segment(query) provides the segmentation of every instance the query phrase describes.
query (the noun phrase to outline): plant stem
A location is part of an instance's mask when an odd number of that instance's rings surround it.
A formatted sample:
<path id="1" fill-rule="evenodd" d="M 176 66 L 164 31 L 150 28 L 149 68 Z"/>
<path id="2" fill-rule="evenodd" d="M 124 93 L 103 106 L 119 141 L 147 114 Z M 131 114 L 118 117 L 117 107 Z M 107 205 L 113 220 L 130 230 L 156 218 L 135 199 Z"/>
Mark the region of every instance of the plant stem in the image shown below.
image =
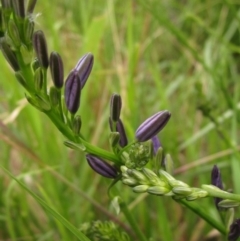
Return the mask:
<path id="1" fill-rule="evenodd" d="M 124 214 L 132 228 L 135 232 L 138 239 L 136 240 L 143 241 L 148 241 L 148 240 L 144 235 L 138 225 L 135 219 L 134 219 L 132 214 L 129 210 L 125 202 L 121 201 L 123 200 L 121 198 L 120 204 L 121 210 Z"/>
<path id="2" fill-rule="evenodd" d="M 226 229 L 222 223 L 220 223 L 210 215 L 202 208 L 200 208 L 200 206 L 198 204 L 187 201 L 183 199 L 179 200 L 174 200 L 176 201 L 187 207 L 187 208 L 191 210 L 203 219 L 213 227 L 218 230 L 218 231 L 224 235 L 228 234 Z"/>

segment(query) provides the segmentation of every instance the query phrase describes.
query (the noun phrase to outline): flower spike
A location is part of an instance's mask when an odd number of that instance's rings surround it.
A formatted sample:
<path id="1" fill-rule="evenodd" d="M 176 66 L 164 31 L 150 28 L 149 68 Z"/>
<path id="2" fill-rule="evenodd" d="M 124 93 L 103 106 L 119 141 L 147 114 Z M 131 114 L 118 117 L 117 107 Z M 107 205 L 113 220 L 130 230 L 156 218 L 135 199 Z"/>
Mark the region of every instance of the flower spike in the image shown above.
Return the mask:
<path id="1" fill-rule="evenodd" d="M 156 135 L 162 130 L 169 120 L 171 116 L 170 112 L 168 111 L 160 111 L 149 118 L 142 123 L 138 128 L 135 134 L 136 139 L 141 142 L 147 141 L 148 140 L 152 138 Z"/>

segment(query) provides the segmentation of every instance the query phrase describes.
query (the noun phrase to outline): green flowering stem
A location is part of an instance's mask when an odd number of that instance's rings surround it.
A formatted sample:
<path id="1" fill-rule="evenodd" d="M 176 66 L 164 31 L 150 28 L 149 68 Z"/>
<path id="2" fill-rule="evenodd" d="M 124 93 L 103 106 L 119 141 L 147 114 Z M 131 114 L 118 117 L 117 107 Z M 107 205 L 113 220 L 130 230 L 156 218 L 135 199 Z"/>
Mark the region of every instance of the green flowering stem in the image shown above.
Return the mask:
<path id="1" fill-rule="evenodd" d="M 212 185 L 202 185 L 201 188 L 208 192 L 208 196 L 216 197 L 226 199 L 234 200 L 240 202 L 240 195 L 227 192 L 224 191 Z"/>
<path id="2" fill-rule="evenodd" d="M 142 241 L 148 241 L 148 240 L 144 235 L 138 225 L 136 221 L 133 217 L 132 213 L 129 211 L 128 207 L 125 202 L 124 203 L 120 197 L 119 202 L 121 209 L 132 228 L 134 230 L 137 237 L 137 240 Z"/>
<path id="3" fill-rule="evenodd" d="M 69 140 L 74 142 L 75 143 L 82 143 L 86 149 L 86 152 L 89 153 L 93 154 L 102 158 L 106 159 L 115 163 L 120 163 L 120 161 L 115 154 L 114 154 L 103 149 L 93 145 L 86 141 L 82 138 L 76 138 L 76 137 L 72 131 L 66 124 L 62 122 L 61 118 L 52 111 L 47 111 L 49 112 L 45 112 L 45 113 L 51 120 L 62 134 Z"/>
<path id="4" fill-rule="evenodd" d="M 203 219 L 213 227 L 218 230 L 218 231 L 224 235 L 228 234 L 227 233 L 227 230 L 225 226 L 221 223 L 219 222 L 215 219 L 202 208 L 200 208 L 199 204 L 198 204 L 184 200 L 185 199 L 182 199 L 178 200 L 174 200 L 176 201 L 187 207 L 187 208 L 191 210 Z"/>

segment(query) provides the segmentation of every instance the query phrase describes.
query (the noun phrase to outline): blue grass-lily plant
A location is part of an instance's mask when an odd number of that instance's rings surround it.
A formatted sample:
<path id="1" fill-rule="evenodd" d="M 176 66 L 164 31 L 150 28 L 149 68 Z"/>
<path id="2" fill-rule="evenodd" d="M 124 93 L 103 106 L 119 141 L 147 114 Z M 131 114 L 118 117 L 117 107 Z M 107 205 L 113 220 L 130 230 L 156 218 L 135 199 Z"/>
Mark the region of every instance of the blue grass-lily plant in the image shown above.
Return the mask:
<path id="1" fill-rule="evenodd" d="M 163 156 L 163 150 L 157 136 L 160 131 L 165 127 L 172 114 L 167 110 L 160 111 L 145 120 L 136 130 L 134 140 L 129 141 L 124 126 L 124 121 L 120 118 L 122 105 L 121 95 L 113 94 L 110 101 L 110 115 L 109 119 L 111 151 L 102 149 L 89 143 L 84 137 L 81 132 L 82 125 L 81 118 L 77 113 L 81 105 L 81 93 L 93 68 L 94 57 L 90 52 L 80 58 L 76 65 L 70 72 L 65 81 L 63 80 L 64 72 L 63 61 L 59 53 L 54 51 L 48 54 L 47 42 L 43 30 L 34 31 L 34 21 L 32 15 L 36 0 L 30 0 L 26 7 L 23 0 L 3 0 L 0 8 L 2 20 L 0 23 L 1 51 L 6 60 L 14 71 L 17 80 L 27 92 L 26 97 L 30 104 L 48 116 L 58 129 L 66 138 L 65 145 L 73 149 L 79 150 L 85 153 L 88 164 L 94 171 L 104 177 L 120 181 L 137 193 L 147 193 L 151 195 L 166 196 L 180 202 L 198 214 L 225 235 L 229 232 L 228 239 L 233 241 L 240 237 L 239 219 L 235 220 L 230 227 L 222 228 L 215 224 L 211 217 L 191 204 L 190 201 L 208 197 L 214 198 L 215 204 L 219 210 L 240 206 L 240 195 L 227 192 L 223 190 L 219 169 L 215 166 L 212 172 L 212 183 L 203 185 L 199 187 L 193 187 L 175 178 L 172 174 L 172 161 L 170 155 Z M 152 170 L 145 166 L 151 161 L 161 164 L 158 169 Z M 47 72 L 49 68 L 53 85 L 48 89 Z M 130 221 L 136 229 L 139 240 L 146 240 L 134 223 Z"/>

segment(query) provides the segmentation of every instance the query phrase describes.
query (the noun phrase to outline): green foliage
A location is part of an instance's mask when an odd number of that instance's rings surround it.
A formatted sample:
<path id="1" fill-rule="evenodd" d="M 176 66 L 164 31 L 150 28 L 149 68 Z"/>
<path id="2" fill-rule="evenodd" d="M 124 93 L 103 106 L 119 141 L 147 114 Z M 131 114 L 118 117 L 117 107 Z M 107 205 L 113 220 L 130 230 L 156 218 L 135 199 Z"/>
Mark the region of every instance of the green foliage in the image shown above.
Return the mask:
<path id="1" fill-rule="evenodd" d="M 130 1 L 55 0 L 37 2 L 35 13 L 32 17 L 36 20 L 35 28 L 44 30 L 49 51 L 58 51 L 63 58 L 65 78 L 81 56 L 87 52 L 92 52 L 95 58 L 94 68 L 81 96 L 81 107 L 78 113 L 81 117 L 81 131 L 87 139 L 105 149 L 109 150 L 108 135 L 109 98 L 114 91 L 121 95 L 123 104 L 121 115 L 129 138 L 134 139 L 134 131 L 145 118 L 163 109 L 168 109 L 172 114 L 169 124 L 159 136 L 165 153 L 171 153 L 175 169 L 172 176 L 192 186 L 199 186 L 210 183 L 210 172 L 214 163 L 221 168 L 225 189 L 233 189 L 235 193 L 240 193 L 239 175 L 240 171 L 239 142 L 239 52 L 239 8 L 236 1 L 180 1 L 134 0 Z M 26 91 L 21 87 L 25 85 L 24 77 L 17 74 L 17 82 L 9 66 L 1 54 L 0 59 L 1 68 L 0 75 L 1 84 L 0 93 L 0 151 L 1 164 L 20 180 L 48 206 L 78 228 L 84 223 L 108 218 L 113 221 L 130 236 L 132 240 L 136 240 L 135 234 L 124 217 L 116 214 L 108 208 L 110 203 L 107 191 L 110 182 L 100 178 L 90 169 L 82 152 L 68 149 L 63 144 L 65 139 L 47 117 L 28 104 L 25 98 Z M 128 187 L 118 183 L 116 187 L 128 206 L 129 211 L 148 239 L 162 241 L 203 240 L 212 235 L 217 240 L 222 240 L 222 236 L 213 231 L 214 221 L 224 233 L 223 222 L 228 214 L 219 214 L 215 208 L 211 199 L 196 201 L 192 207 L 190 202 L 181 201 L 188 209 L 171 200 L 170 197 L 148 197 L 144 194 L 136 194 Z M 0 240 L 79 240 L 58 219 L 54 217 L 7 175 L 0 172 Z M 32 26 L 28 21 L 21 26 L 25 29 L 24 39 L 27 47 L 19 49 L 24 55 L 23 63 L 29 63 L 28 47 L 32 44 L 28 42 Z M 12 44 L 19 48 L 19 35 L 12 21 L 8 34 L 14 40 Z M 42 109 L 50 108 L 40 95 L 28 100 Z M 208 223 L 199 218 L 192 211 L 199 214 L 208 213 Z M 41 74 L 36 77 L 36 86 L 42 89 Z M 14 57 L 11 55 L 10 65 L 17 69 Z M 85 148 L 79 145 L 74 147 L 79 150 Z M 52 103 L 56 103 L 53 92 Z M 237 208 L 235 216 L 240 214 Z M 35 85 L 29 87 L 30 92 Z M 47 87 L 53 84 L 48 82 Z"/>

